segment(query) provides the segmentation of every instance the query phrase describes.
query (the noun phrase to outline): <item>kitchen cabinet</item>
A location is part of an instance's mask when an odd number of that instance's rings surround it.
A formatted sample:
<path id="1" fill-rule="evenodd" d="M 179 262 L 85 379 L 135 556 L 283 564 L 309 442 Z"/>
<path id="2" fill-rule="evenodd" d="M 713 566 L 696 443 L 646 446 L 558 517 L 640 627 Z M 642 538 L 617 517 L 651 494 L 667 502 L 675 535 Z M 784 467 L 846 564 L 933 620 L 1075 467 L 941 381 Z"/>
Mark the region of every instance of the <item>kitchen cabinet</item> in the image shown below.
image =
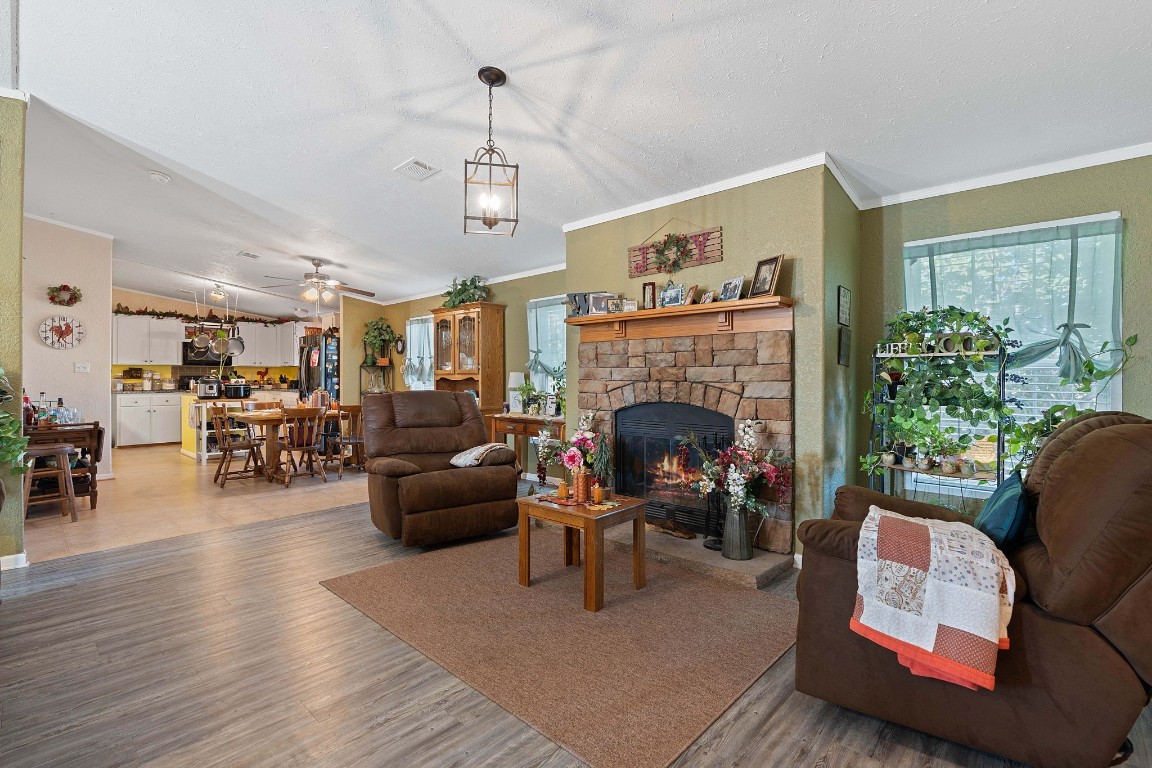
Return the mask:
<path id="1" fill-rule="evenodd" d="M 280 333 L 279 339 L 280 353 L 280 361 L 278 365 L 296 368 L 299 364 L 299 340 L 303 334 L 304 324 L 294 322 L 284 324 L 279 327 Z"/>
<path id="2" fill-rule="evenodd" d="M 474 302 L 454 308 L 436 308 L 431 311 L 434 318 L 434 377 L 436 389 L 448 391 L 472 391 L 477 395 L 481 412 L 487 415 L 501 410 L 504 393 L 504 320 L 505 306 L 487 302 Z"/>
<path id="3" fill-rule="evenodd" d="M 184 323 L 177 318 L 153 318 L 141 316 L 116 315 L 113 324 L 113 363 L 123 365 L 153 364 L 158 365 L 181 365 L 182 345 L 184 338 Z"/>
<path id="4" fill-rule="evenodd" d="M 294 324 L 266 325 L 259 323 L 242 322 L 238 324 L 240 334 L 245 344 L 245 350 L 242 355 L 234 356 L 232 362 L 233 366 L 296 366 L 294 351 L 285 341 L 285 337 L 290 337 L 294 344 L 295 336 L 293 328 Z"/>
<path id="5" fill-rule="evenodd" d="M 182 418 L 179 393 L 132 393 L 115 395 L 114 444 L 119 447 L 139 445 L 180 442 Z"/>

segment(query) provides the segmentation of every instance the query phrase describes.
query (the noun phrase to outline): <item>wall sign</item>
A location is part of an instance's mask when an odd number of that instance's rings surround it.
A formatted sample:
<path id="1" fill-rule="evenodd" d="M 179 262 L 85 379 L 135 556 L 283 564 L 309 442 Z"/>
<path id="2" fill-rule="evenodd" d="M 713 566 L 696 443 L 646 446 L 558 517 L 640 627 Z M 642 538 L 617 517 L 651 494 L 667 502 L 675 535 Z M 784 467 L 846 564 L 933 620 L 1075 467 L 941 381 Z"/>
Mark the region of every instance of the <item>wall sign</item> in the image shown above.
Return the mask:
<path id="1" fill-rule="evenodd" d="M 684 235 L 689 241 L 687 256 L 682 261 L 679 268 L 685 268 L 722 261 L 722 227 L 718 226 L 712 228 Z M 628 259 L 629 277 L 632 278 L 664 272 L 654 258 L 658 243 L 645 243 L 628 248 Z"/>

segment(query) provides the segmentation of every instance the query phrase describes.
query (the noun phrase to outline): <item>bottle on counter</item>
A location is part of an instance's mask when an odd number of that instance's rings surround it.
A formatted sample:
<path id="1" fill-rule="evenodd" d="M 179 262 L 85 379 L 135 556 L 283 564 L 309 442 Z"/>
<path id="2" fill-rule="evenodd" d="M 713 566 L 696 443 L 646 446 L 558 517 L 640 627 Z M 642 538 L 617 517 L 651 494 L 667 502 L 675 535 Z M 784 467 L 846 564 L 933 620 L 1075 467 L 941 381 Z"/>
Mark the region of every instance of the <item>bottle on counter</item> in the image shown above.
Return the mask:
<path id="1" fill-rule="evenodd" d="M 22 389 L 22 401 L 23 417 L 25 426 L 30 427 L 34 425 L 36 418 L 36 409 L 33 405 L 25 389 Z"/>

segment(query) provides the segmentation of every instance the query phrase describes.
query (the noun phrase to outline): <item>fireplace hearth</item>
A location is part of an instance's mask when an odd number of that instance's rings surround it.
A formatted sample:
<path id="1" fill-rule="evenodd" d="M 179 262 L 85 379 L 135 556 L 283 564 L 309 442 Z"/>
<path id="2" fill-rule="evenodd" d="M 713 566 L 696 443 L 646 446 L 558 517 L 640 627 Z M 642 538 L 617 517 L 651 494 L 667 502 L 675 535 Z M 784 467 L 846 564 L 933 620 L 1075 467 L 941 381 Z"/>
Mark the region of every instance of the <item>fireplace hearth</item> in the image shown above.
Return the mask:
<path id="1" fill-rule="evenodd" d="M 702 446 L 710 450 L 726 448 L 733 440 L 734 424 L 732 417 L 702 407 L 679 403 L 647 403 L 617 410 L 614 417 L 615 451 L 617 472 L 616 487 L 624 495 L 645 498 L 648 502 L 648 516 L 654 520 L 671 520 L 696 533 L 716 533 L 718 520 L 717 500 L 702 497 L 690 485 L 699 479 L 700 459 L 694 451 L 680 451 L 678 438 L 692 432 Z"/>

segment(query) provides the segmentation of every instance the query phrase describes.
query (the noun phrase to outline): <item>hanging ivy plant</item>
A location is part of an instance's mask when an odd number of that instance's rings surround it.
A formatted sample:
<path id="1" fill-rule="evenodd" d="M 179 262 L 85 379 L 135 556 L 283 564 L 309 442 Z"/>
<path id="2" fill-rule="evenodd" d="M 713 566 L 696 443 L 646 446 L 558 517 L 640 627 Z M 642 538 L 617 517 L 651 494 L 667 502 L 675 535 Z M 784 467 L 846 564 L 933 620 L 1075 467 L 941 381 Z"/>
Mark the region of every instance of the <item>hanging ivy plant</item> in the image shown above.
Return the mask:
<path id="1" fill-rule="evenodd" d="M 454 279 L 448 291 L 442 294 L 446 299 L 442 306 L 446 308 L 454 308 L 463 304 L 487 300 L 491 290 L 485 285 L 486 279 L 478 275 L 464 279 Z"/>
<path id="2" fill-rule="evenodd" d="M 652 244 L 652 261 L 662 273 L 672 274 L 684 268 L 689 257 L 691 242 L 687 235 L 669 233 L 662 239 Z"/>

